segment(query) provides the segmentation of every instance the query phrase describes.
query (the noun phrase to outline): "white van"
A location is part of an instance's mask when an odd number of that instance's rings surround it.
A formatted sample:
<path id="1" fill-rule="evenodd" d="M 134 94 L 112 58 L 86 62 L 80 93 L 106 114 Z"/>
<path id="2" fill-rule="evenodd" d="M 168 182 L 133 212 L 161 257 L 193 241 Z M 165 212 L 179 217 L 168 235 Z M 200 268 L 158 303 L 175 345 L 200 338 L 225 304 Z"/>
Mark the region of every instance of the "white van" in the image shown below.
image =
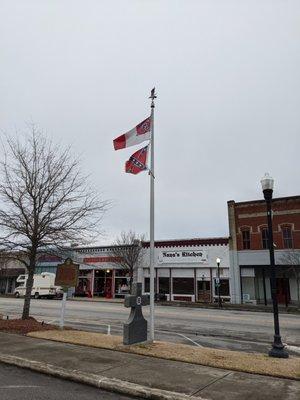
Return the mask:
<path id="1" fill-rule="evenodd" d="M 52 298 L 57 297 L 61 297 L 63 293 L 63 289 L 59 286 L 55 286 L 55 273 L 44 272 L 43 273 L 34 275 L 34 280 L 31 295 L 32 296 L 37 299 L 43 297 Z M 28 275 L 20 275 L 16 281 L 16 287 L 14 291 L 14 297 L 20 297 L 25 296 L 26 290 L 26 284 Z"/>

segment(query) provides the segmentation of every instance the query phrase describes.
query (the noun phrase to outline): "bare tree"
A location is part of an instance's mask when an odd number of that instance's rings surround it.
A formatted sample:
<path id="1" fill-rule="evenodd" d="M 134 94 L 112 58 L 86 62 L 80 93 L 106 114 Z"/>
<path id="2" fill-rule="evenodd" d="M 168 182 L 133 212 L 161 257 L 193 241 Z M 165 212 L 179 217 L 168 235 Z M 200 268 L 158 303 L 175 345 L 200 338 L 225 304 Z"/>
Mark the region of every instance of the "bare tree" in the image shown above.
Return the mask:
<path id="1" fill-rule="evenodd" d="M 62 248 L 73 241 L 84 242 L 97 233 L 102 215 L 107 205 L 87 183 L 87 178 L 81 174 L 79 161 L 72 156 L 70 147 L 62 150 L 61 146 L 56 145 L 32 125 L 29 135 L 21 139 L 7 137 L 3 147 L 4 156 L 0 164 L 1 171 L 0 192 L 0 198 L 3 202 L 0 212 L 0 221 L 1 235 L 0 240 L 1 250 L 11 254 L 26 266 L 28 274 L 22 318 L 26 320 L 29 316 L 31 293 L 33 285 L 33 279 L 37 260 L 40 254 L 52 252 L 58 248 Z"/>
<path id="2" fill-rule="evenodd" d="M 281 256 L 278 264 L 284 265 L 288 266 L 287 271 L 292 271 L 292 272 L 295 277 L 297 285 L 297 298 L 299 305 L 300 303 L 300 251 L 291 250 L 287 250 Z"/>
<path id="3" fill-rule="evenodd" d="M 112 254 L 116 260 L 113 264 L 124 270 L 128 271 L 129 276 L 130 280 L 130 292 L 131 292 L 134 275 L 137 271 L 138 266 L 142 265 L 144 254 L 144 249 L 142 246 L 142 242 L 144 239 L 144 235 L 139 235 L 132 231 L 122 232 L 119 237 L 115 240 L 114 245 L 112 249 Z"/>

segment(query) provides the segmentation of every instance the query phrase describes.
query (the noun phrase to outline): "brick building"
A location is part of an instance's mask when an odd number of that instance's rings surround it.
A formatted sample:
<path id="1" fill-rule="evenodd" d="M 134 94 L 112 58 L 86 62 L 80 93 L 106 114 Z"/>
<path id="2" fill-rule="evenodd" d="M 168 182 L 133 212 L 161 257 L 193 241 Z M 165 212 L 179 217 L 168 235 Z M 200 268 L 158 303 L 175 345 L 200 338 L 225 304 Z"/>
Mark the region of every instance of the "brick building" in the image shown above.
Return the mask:
<path id="1" fill-rule="evenodd" d="M 231 200 L 228 204 L 229 230 L 230 234 L 229 245 L 232 282 L 232 303 L 241 303 L 266 304 L 271 302 L 270 281 L 270 264 L 268 248 L 268 236 L 265 200 L 238 202 Z M 277 295 L 279 304 L 288 304 L 299 303 L 300 265 L 300 195 L 291 197 L 277 198 L 272 200 L 276 272 L 277 276 Z"/>

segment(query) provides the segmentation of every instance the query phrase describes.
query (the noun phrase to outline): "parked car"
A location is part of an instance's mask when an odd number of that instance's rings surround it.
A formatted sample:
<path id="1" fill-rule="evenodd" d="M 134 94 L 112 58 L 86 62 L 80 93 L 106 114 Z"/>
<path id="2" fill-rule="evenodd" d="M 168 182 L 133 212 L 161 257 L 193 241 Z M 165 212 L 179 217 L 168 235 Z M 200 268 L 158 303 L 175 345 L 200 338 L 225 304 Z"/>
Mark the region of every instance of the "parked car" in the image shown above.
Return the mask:
<path id="1" fill-rule="evenodd" d="M 62 297 L 63 293 L 63 289 L 59 286 L 55 286 L 55 273 L 44 272 L 43 273 L 34 275 L 33 288 L 32 286 L 31 296 L 37 299 L 40 298 L 58 298 Z M 14 295 L 16 298 L 25 296 L 26 290 L 26 284 L 28 275 L 20 275 L 16 281 L 16 287 L 14 291 Z"/>

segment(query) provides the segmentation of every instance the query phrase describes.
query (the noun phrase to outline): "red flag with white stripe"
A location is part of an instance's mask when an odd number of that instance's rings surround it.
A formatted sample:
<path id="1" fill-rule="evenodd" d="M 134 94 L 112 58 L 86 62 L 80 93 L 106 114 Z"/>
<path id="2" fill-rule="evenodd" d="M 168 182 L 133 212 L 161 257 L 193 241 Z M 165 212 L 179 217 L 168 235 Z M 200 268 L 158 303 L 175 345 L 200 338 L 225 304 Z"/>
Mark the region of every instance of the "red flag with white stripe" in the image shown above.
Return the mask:
<path id="1" fill-rule="evenodd" d="M 150 140 L 151 130 L 151 116 L 150 116 L 143 121 L 134 128 L 126 133 L 120 136 L 113 140 L 114 149 L 117 150 L 125 148 L 141 143 L 146 140 Z"/>
<path id="2" fill-rule="evenodd" d="M 148 169 L 147 166 L 148 149 L 148 145 L 141 149 L 140 149 L 133 154 L 125 164 L 125 172 L 128 173 L 137 174 Z"/>

